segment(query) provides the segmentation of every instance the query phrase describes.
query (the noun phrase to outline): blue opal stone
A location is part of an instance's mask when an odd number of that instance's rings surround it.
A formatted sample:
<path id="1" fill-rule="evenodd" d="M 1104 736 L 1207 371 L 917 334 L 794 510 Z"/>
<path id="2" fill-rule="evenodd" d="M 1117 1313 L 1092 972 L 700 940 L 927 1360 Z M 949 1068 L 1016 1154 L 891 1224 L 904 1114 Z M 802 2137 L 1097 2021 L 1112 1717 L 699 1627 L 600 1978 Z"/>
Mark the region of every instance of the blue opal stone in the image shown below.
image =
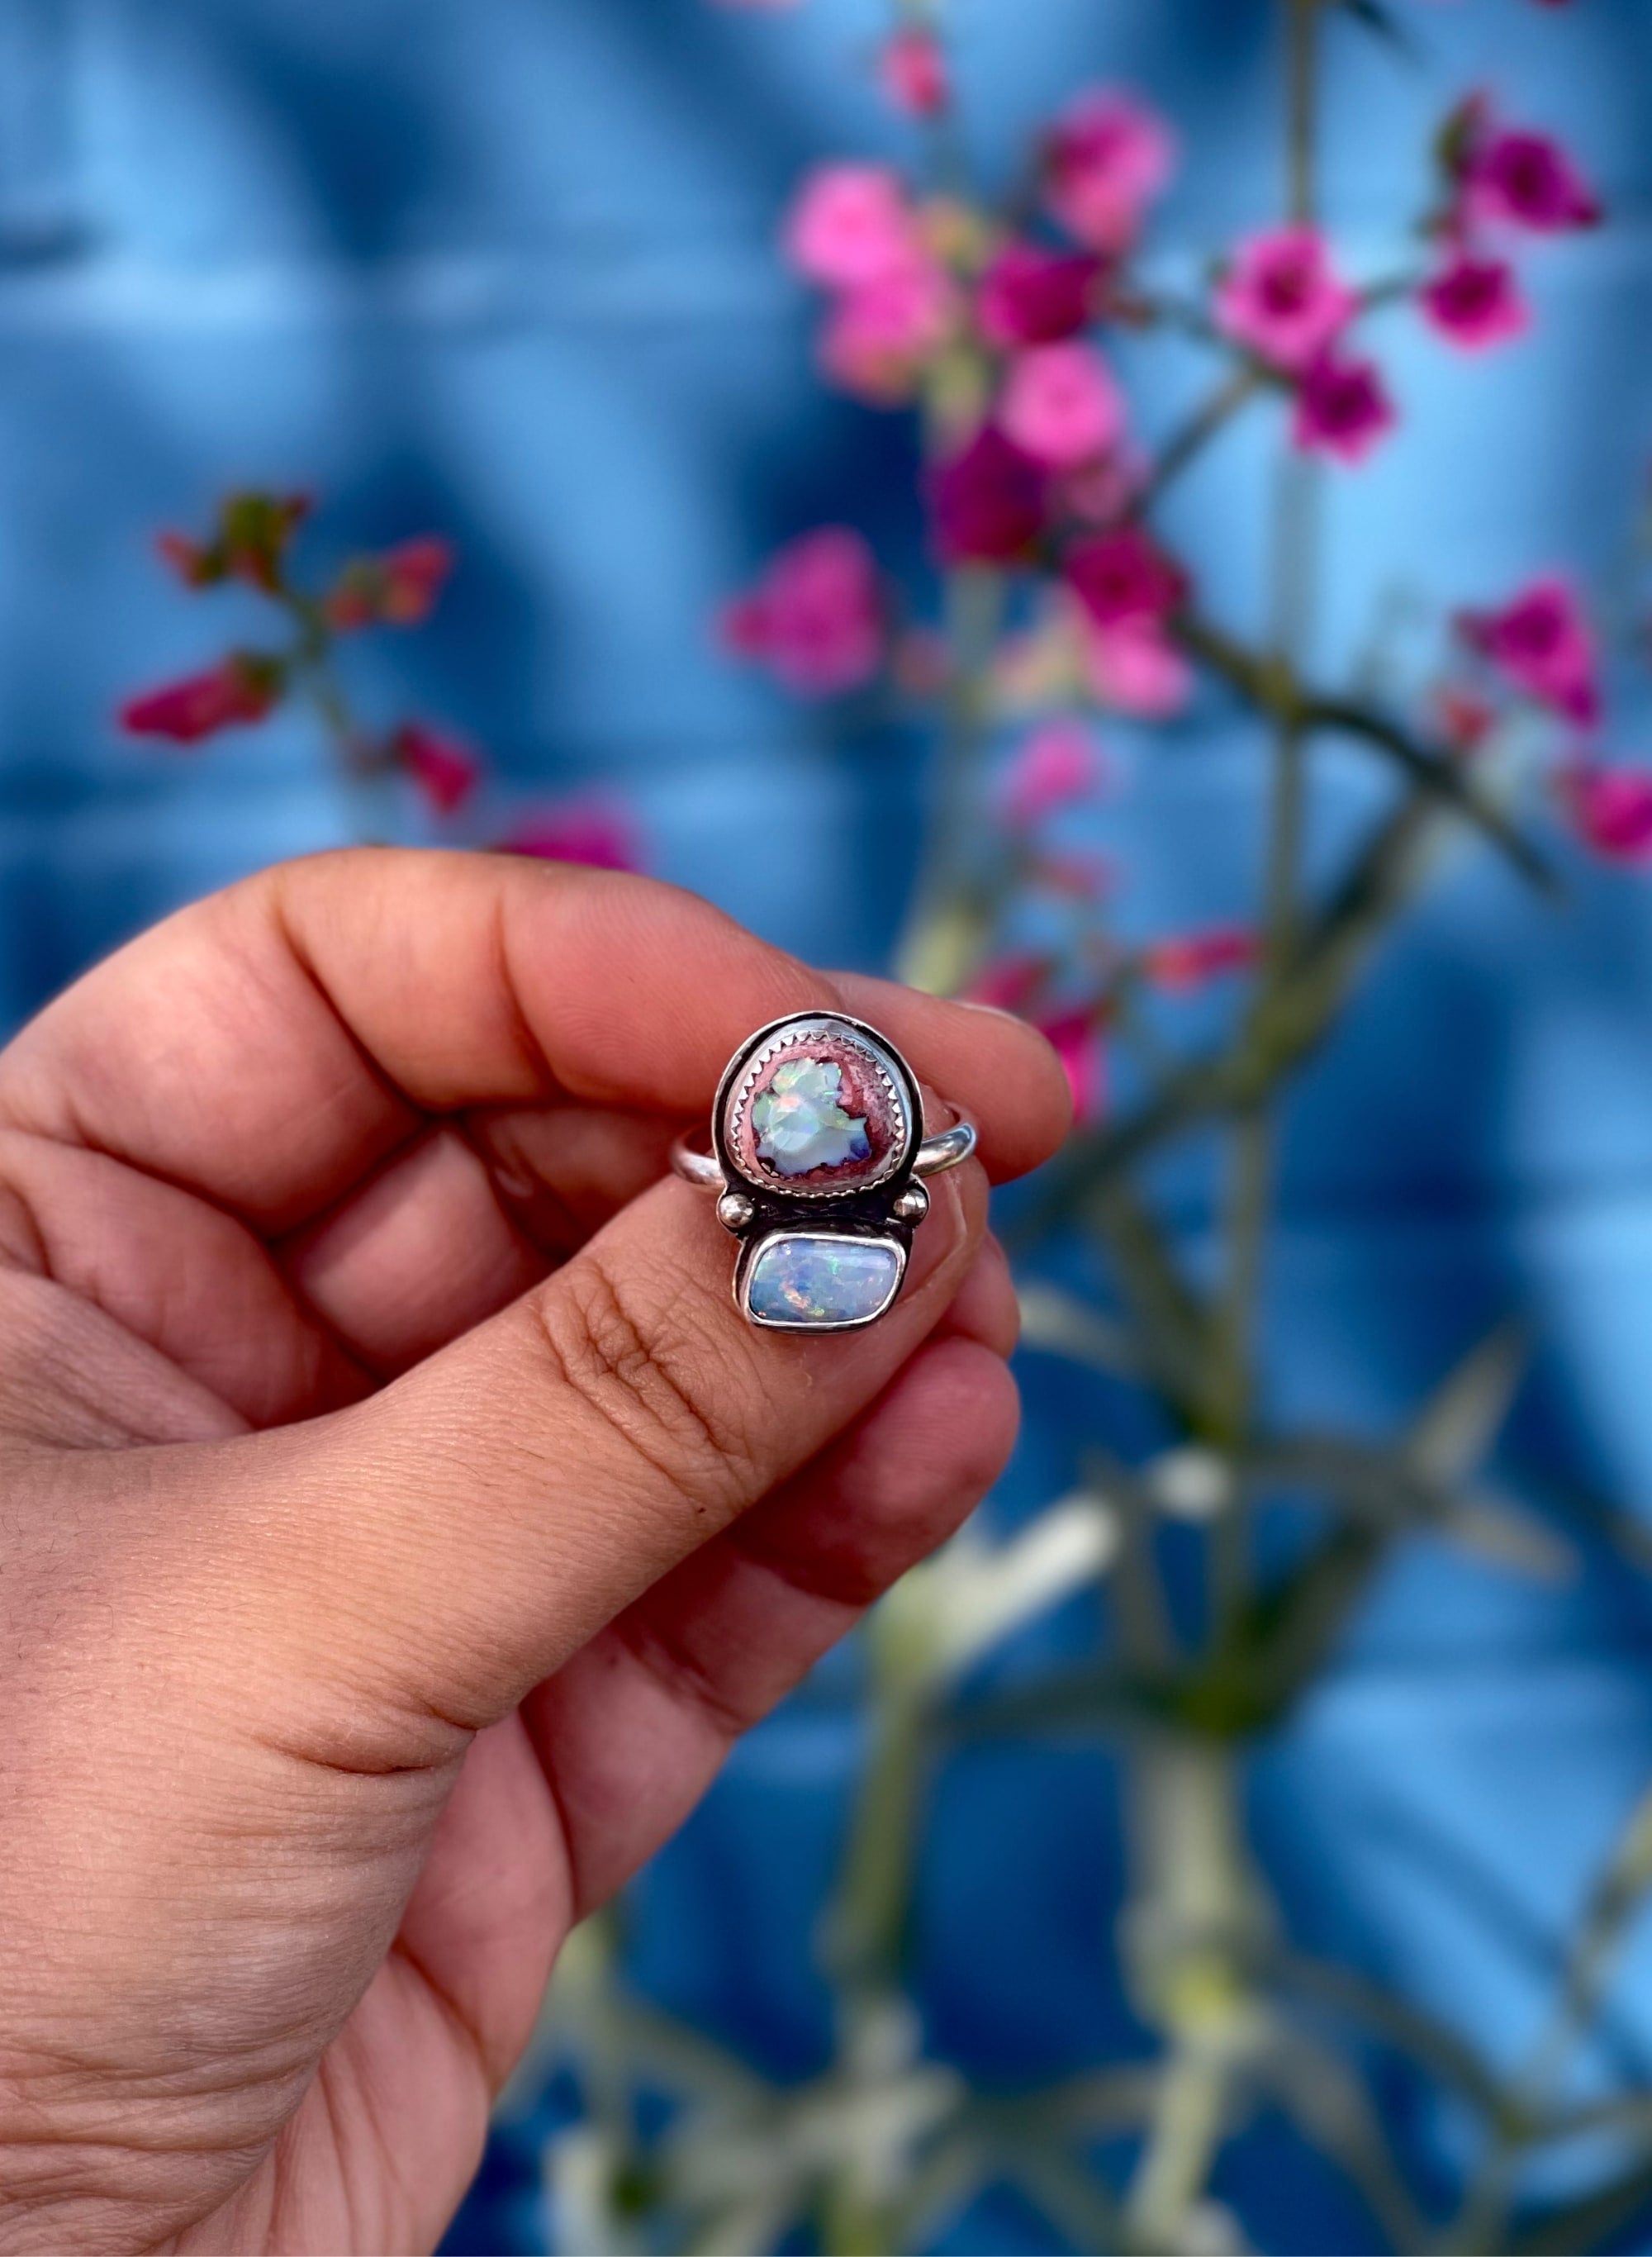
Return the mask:
<path id="1" fill-rule="evenodd" d="M 772 1239 L 759 1250 L 749 1275 L 746 1291 L 747 1307 L 755 1320 L 789 1327 L 834 1326 L 868 1321 L 881 1313 L 895 1295 L 904 1264 L 898 1247 L 885 1242 L 825 1235 L 795 1235 Z"/>

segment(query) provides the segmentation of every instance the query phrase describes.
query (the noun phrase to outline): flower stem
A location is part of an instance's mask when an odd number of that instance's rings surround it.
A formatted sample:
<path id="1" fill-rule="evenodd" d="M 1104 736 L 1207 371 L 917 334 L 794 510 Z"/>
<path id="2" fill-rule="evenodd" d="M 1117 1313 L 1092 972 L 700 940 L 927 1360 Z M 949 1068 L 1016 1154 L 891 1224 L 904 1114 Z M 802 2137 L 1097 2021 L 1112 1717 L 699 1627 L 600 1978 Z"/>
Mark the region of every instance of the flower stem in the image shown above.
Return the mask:
<path id="1" fill-rule="evenodd" d="M 1319 20 L 1323 0 L 1287 0 L 1287 142 L 1289 210 L 1292 220 L 1300 224 L 1315 225 L 1317 215 L 1317 166 Z"/>
<path id="2" fill-rule="evenodd" d="M 392 831 L 378 803 L 384 771 L 334 669 L 334 635 L 320 605 L 283 576 L 269 592 L 293 624 L 297 638 L 289 661 L 294 678 L 305 690 L 331 748 L 335 773 L 352 812 L 350 826 L 357 844 L 378 844 Z"/>
<path id="3" fill-rule="evenodd" d="M 950 668 L 934 803 L 928 840 L 904 934 L 896 950 L 896 974 L 909 984 L 939 994 L 953 993 L 965 984 L 990 938 L 994 907 L 992 889 L 971 850 L 978 831 L 989 675 L 1002 617 L 1005 591 L 1001 575 L 990 570 L 966 567 L 950 574 L 947 589 Z"/>
<path id="4" fill-rule="evenodd" d="M 1136 504 L 1137 512 L 1145 514 L 1240 412 L 1264 390 L 1267 379 L 1254 365 L 1247 362 L 1235 368 L 1168 438 L 1159 451 Z"/>
<path id="5" fill-rule="evenodd" d="M 1174 2250 L 1186 2246 L 1188 2215 L 1201 2199 L 1225 2133 L 1235 2072 L 1256 2042 L 1263 2025 L 1246 1972 L 1267 1920 L 1246 1851 L 1232 1758 L 1219 1744 L 1179 1733 L 1144 1737 L 1133 1765 L 1132 1800 L 1135 1873 L 1123 1940 L 1132 1985 L 1144 2010 L 1171 2037 L 1172 2049 L 1126 2204 L 1130 2245 L 1140 2250 Z"/>

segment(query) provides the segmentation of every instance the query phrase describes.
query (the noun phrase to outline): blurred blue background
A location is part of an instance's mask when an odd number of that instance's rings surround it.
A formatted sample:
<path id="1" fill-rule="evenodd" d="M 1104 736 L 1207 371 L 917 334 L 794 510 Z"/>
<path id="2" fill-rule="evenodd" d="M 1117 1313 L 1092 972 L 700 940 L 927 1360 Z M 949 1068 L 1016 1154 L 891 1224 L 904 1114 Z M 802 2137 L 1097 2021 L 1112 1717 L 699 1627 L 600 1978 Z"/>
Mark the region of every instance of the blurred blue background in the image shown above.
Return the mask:
<path id="1" fill-rule="evenodd" d="M 348 835 L 320 746 L 285 723 L 184 757 L 122 744 L 109 718 L 121 694 L 216 654 L 236 608 L 185 600 L 148 555 L 159 525 L 195 526 L 229 485 L 297 485 L 321 499 L 311 554 L 435 529 L 456 539 L 462 566 L 430 630 L 362 649 L 354 679 L 374 712 L 416 708 L 484 743 L 496 770 L 483 832 L 529 797 L 598 785 L 636 810 L 651 864 L 806 955 L 875 965 L 895 930 L 916 840 L 925 748 L 917 738 L 797 711 L 717 656 L 708 619 L 776 541 L 825 517 L 852 519 L 921 578 L 908 428 L 822 395 L 809 374 L 810 307 L 773 255 L 776 212 L 809 160 L 902 143 L 867 86 L 879 0 L 808 0 L 792 16 L 663 0 L 4 0 L 0 25 L 0 1019 L 11 1025 L 88 961 L 176 903 L 270 860 Z M 1557 909 L 1466 849 L 1377 973 L 1292 1114 L 1273 1293 L 1277 1368 L 1288 1406 L 1383 1427 L 1509 1307 L 1527 1312 L 1536 1354 L 1520 1424 L 1529 1449 L 1652 1515 L 1652 901 L 1643 883 L 1576 867 Z M 1610 227 L 1531 260 L 1537 335 L 1489 365 L 1451 357 L 1401 315 L 1380 336 L 1406 428 L 1370 468 L 1331 485 L 1317 642 L 1327 669 L 1356 650 L 1375 600 L 1496 597 L 1542 566 L 1572 564 L 1615 599 L 1652 449 L 1652 9 L 1641 0 L 1397 2 L 1417 57 L 1334 27 L 1326 209 L 1357 272 L 1382 271 L 1416 204 L 1428 130 L 1467 81 L 1570 142 L 1606 196 Z M 1331 1682 L 1254 1772 L 1255 1832 L 1300 1936 L 1391 1981 L 1511 2060 L 1537 2025 L 1558 1928 L 1652 1767 L 1652 1616 L 1606 1558 L 1546 1588 L 1419 1546 L 1383 1587 Z M 990 2084 L 1032 2080 L 1139 2045 L 1108 1953 L 1119 1888 L 1116 1779 L 1099 1754 L 998 1747 L 962 1755 L 943 1776 L 923 1874 L 918 1975 L 931 2046 Z M 642 1882 L 632 1928 L 638 1979 L 780 2076 L 803 2074 L 828 2043 L 808 1946 L 858 1751 L 844 1675 L 830 1673 L 741 1751 L 709 1805 Z M 1280 208 L 1274 6 L 1246 0 L 958 0 L 964 96 L 982 163 L 1003 175 L 1036 119 L 1084 78 L 1124 78 L 1169 111 L 1190 154 L 1156 240 L 1173 271 Z M 1244 910 L 1255 882 L 1258 746 L 1203 707 L 1168 733 L 1111 732 L 1129 785 L 1098 831 L 1132 874 L 1122 918 L 1144 935 Z M 1259 425 L 1190 478 L 1173 525 L 1218 616 L 1255 621 L 1270 434 Z M 1263 2126 L 1232 2158 L 1222 2186 L 1264 2246 L 1369 2246 L 1373 2228 L 1280 2128 Z M 995 1511 L 1008 1524 L 1067 1485 L 1086 1380 L 1027 1357 L 1030 1432 Z M 538 2107 L 508 2121 L 454 2247 L 541 2246 Z M 1640 1935 L 1596 2077 L 1652 2078 L 1652 1935 Z M 1197 364 L 1155 345 L 1135 362 L 1143 426 L 1167 424 L 1199 384 Z M 1401 2133 L 1425 2169 L 1449 2165 L 1460 2129 L 1396 2090 Z M 989 2205 L 957 2228 L 957 2247 L 1042 2247 L 1035 2221 Z M 1355 760 L 1324 763 L 1325 853 L 1371 791 Z M 1613 684 L 1616 739 L 1652 754 L 1642 677 L 1627 663 Z M 1171 1186 L 1195 1242 L 1204 1213 L 1193 1178 Z"/>

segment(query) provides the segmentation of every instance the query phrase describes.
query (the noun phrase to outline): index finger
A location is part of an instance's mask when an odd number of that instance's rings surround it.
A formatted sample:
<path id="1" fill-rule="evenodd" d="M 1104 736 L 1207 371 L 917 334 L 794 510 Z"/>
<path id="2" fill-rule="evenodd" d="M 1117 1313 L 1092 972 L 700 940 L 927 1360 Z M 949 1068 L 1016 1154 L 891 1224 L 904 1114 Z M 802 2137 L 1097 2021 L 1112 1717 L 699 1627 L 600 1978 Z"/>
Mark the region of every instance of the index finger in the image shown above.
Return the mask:
<path id="1" fill-rule="evenodd" d="M 330 1206 L 438 1112 L 572 1099 L 691 1118 L 708 1107 L 726 1059 L 753 1029 L 785 1013 L 844 1004 L 837 983 L 754 937 L 701 898 L 653 881 L 503 856 L 367 848 L 279 866 L 181 912 L 109 959 L 65 994 L 0 1054 L 0 1123 L 101 1151 L 204 1195 L 268 1235 L 298 1228 Z M 988 1170 L 1013 1176 L 1048 1157 L 1067 1125 L 1065 1079 L 1041 1037 L 1007 1019 L 879 983 L 879 1022 L 928 1084 L 976 1119 Z"/>

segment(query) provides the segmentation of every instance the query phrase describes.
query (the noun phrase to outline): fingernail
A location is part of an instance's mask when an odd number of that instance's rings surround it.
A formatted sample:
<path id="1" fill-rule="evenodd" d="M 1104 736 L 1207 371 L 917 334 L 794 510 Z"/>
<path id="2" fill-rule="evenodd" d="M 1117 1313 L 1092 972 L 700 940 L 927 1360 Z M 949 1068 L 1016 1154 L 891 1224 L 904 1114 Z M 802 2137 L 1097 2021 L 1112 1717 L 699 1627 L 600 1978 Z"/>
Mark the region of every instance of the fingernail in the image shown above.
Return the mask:
<path id="1" fill-rule="evenodd" d="M 1023 1029 L 1029 1029 L 1029 1022 L 1018 1014 L 1006 1008 L 967 998 L 950 998 L 959 1008 L 992 1016 Z"/>

